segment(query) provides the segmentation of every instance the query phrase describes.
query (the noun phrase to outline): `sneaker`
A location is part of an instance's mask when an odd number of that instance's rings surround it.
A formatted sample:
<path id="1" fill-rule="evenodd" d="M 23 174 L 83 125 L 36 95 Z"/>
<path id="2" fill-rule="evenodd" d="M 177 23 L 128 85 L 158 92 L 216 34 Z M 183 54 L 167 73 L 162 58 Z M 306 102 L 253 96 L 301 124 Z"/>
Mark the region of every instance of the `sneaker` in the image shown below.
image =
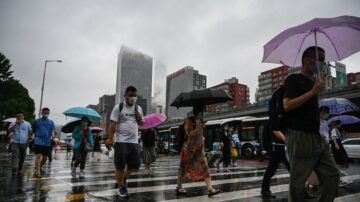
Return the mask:
<path id="1" fill-rule="evenodd" d="M 85 178 L 85 174 L 82 170 L 79 174 L 79 179 L 84 179 Z"/>
<path id="2" fill-rule="evenodd" d="M 262 189 L 261 193 L 261 197 L 264 198 L 276 198 L 276 196 L 272 194 L 270 190 L 263 191 Z"/>
<path id="3" fill-rule="evenodd" d="M 120 188 L 118 192 L 118 195 L 122 198 L 128 198 L 129 196 L 129 194 L 126 186 L 124 186 Z"/>
<path id="4" fill-rule="evenodd" d="M 76 177 L 76 169 L 74 168 L 72 168 L 71 172 L 71 176 L 74 177 Z"/>

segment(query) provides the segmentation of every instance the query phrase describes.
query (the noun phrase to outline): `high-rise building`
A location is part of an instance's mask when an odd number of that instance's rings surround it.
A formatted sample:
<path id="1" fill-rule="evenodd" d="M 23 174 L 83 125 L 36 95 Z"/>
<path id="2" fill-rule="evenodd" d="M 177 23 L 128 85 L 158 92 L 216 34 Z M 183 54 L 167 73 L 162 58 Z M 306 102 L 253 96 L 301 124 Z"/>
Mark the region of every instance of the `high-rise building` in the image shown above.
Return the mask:
<path id="1" fill-rule="evenodd" d="M 192 67 L 188 66 L 174 73 L 167 76 L 166 87 L 166 114 L 168 119 L 177 118 L 185 118 L 188 112 L 192 110 L 192 108 L 188 107 L 178 109 L 175 107 L 170 106 L 171 104 L 180 93 L 189 91 L 202 89 L 206 88 L 206 83 L 207 83 L 205 75 L 200 75 L 199 72 Z"/>
<path id="2" fill-rule="evenodd" d="M 285 66 L 281 66 L 281 67 L 274 68 L 263 72 L 260 74 L 258 78 L 259 84 L 256 95 L 256 101 L 259 103 L 263 103 L 269 100 L 278 87 L 283 84 L 287 75 L 287 70 L 288 72 L 289 67 Z"/>
<path id="3" fill-rule="evenodd" d="M 99 98 L 98 111 L 102 118 L 100 122 L 100 127 L 103 128 L 103 133 L 106 137 L 108 134 L 108 129 L 110 121 L 110 117 L 113 109 L 115 105 L 115 95 L 103 95 L 103 96 Z"/>
<path id="4" fill-rule="evenodd" d="M 346 87 L 348 83 L 347 80 L 346 69 L 346 65 L 342 63 L 338 62 L 335 62 L 336 76 L 336 87 Z"/>
<path id="5" fill-rule="evenodd" d="M 132 49 L 125 46 L 122 46 L 119 53 L 118 58 L 117 72 L 116 89 L 115 103 L 117 104 L 124 100 L 123 99 L 125 89 L 129 86 L 134 86 L 137 90 L 138 95 L 141 96 L 140 102 L 146 101 L 146 105 L 144 107 L 142 106 L 144 114 L 150 113 L 151 109 L 152 84 L 153 62 L 153 57 Z"/>
<path id="6" fill-rule="evenodd" d="M 228 93 L 233 99 L 233 100 L 226 102 L 208 106 L 208 112 L 218 112 L 227 111 L 231 109 L 246 105 L 250 103 L 249 94 L 249 89 L 247 85 L 241 84 L 239 83 L 237 78 L 233 77 L 229 79 L 224 80 L 226 81 L 225 82 L 210 88 L 217 89 L 221 89 Z"/>

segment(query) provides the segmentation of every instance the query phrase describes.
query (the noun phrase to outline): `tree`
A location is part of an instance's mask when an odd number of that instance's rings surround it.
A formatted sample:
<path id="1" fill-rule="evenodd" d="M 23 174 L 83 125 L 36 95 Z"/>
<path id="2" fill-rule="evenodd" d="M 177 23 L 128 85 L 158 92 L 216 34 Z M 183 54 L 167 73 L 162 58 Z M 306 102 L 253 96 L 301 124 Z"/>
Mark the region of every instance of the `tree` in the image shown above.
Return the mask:
<path id="1" fill-rule="evenodd" d="M 34 100 L 30 97 L 27 89 L 21 84 L 19 80 L 14 79 L 12 75 L 14 71 L 10 71 L 11 66 L 10 60 L 5 57 L 4 54 L 0 53 L 0 120 L 11 117 L 15 117 L 18 110 L 20 110 L 24 112 L 25 119 L 31 122 L 34 120 L 35 105 Z"/>

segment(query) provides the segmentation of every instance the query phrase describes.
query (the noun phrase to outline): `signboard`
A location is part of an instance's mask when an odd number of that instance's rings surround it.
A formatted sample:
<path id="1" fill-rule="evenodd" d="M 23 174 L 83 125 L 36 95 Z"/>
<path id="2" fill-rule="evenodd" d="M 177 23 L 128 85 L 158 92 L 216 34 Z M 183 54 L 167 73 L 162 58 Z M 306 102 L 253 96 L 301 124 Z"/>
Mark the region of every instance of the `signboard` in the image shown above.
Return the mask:
<path id="1" fill-rule="evenodd" d="M 347 80 L 346 69 L 346 65 L 343 64 L 339 62 L 335 62 L 336 76 L 336 86 L 341 87 L 346 87 L 347 85 Z"/>

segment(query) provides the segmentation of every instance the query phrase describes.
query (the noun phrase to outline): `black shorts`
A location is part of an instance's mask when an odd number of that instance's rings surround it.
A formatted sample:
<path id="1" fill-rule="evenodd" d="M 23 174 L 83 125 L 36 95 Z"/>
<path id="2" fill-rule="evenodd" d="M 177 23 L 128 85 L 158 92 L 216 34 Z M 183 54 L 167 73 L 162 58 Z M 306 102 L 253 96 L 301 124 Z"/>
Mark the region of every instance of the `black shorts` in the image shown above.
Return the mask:
<path id="1" fill-rule="evenodd" d="M 127 143 L 117 142 L 114 145 L 114 160 L 115 166 L 117 170 L 124 170 L 127 164 L 127 168 L 131 170 L 135 169 L 139 169 L 139 168 L 141 164 L 141 159 L 140 155 L 139 146 L 138 144 L 131 143 Z"/>
<path id="2" fill-rule="evenodd" d="M 51 147 L 40 145 L 34 145 L 34 148 L 35 154 L 42 154 L 43 156 L 47 156 L 49 155 L 51 151 Z"/>

